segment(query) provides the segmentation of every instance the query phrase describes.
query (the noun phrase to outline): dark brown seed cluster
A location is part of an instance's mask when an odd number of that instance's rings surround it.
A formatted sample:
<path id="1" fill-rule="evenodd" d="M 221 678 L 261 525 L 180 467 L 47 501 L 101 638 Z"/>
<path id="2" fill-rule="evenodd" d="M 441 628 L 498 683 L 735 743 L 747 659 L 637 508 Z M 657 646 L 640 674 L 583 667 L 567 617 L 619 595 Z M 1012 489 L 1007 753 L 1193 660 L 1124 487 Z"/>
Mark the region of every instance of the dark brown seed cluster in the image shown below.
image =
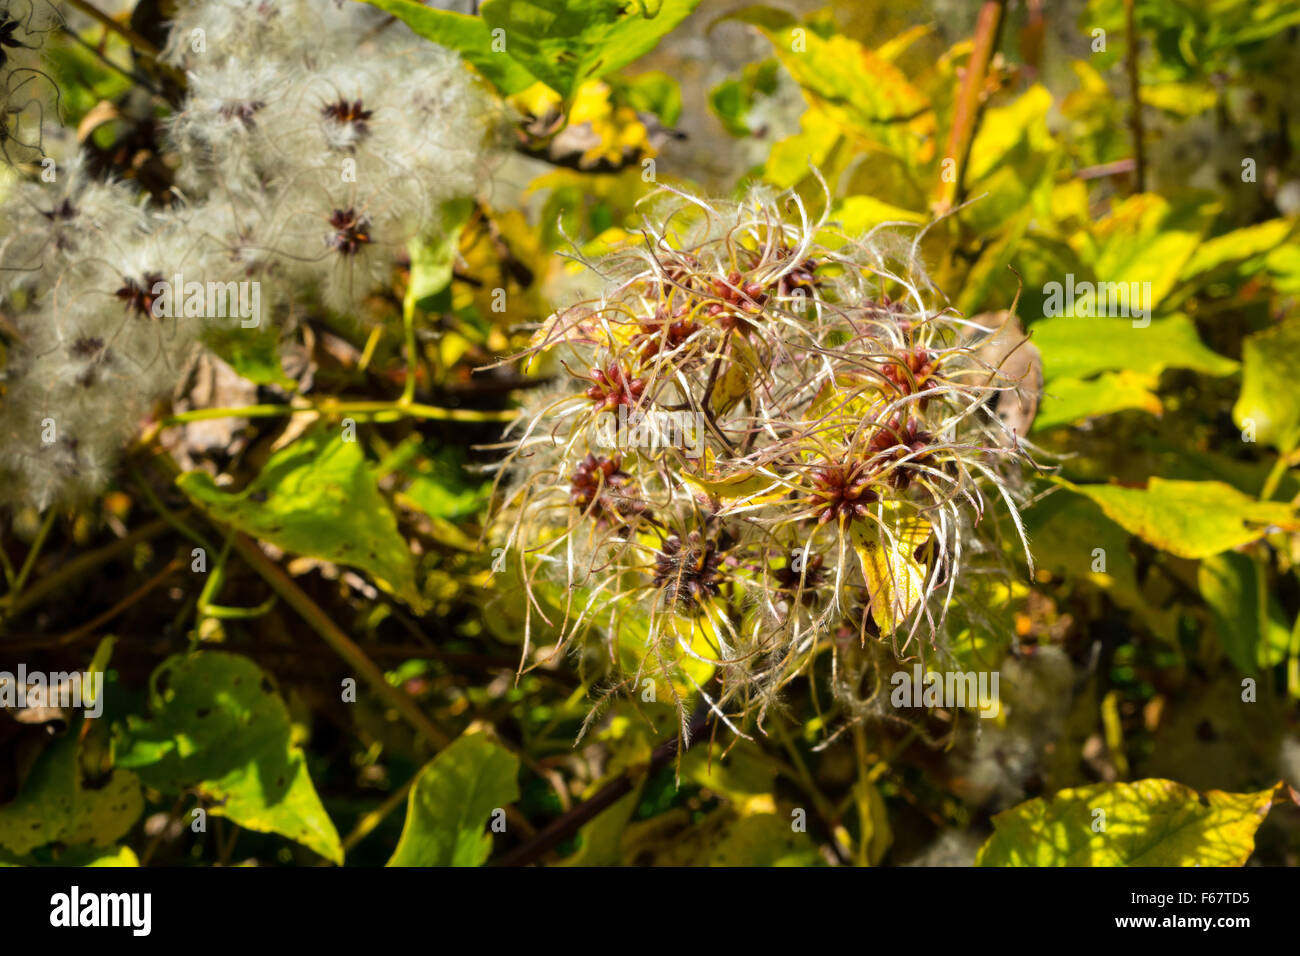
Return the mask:
<path id="1" fill-rule="evenodd" d="M 115 293 L 115 297 L 124 303 L 127 311 L 146 318 L 153 318 L 153 305 L 158 297 L 153 291 L 155 285 L 163 281 L 162 275 L 155 273 L 149 273 L 144 276 L 143 283 L 138 283 L 134 278 L 123 278 L 123 284 Z"/>
<path id="2" fill-rule="evenodd" d="M 911 485 L 912 469 L 925 463 L 929 457 L 925 452 L 934 444 L 934 437 L 921 427 L 916 417 L 909 417 L 903 422 L 896 415 L 883 427 L 876 429 L 868 443 L 868 450 L 881 467 L 889 460 L 906 460 L 889 473 L 889 478 L 895 488 L 901 490 Z"/>
<path id="3" fill-rule="evenodd" d="M 69 221 L 75 218 L 77 212 L 70 199 L 66 197 L 48 211 L 42 211 L 41 215 L 46 219 L 52 222 L 59 221 Z"/>
<path id="4" fill-rule="evenodd" d="M 719 593 L 722 581 L 721 570 L 725 554 L 719 543 L 706 540 L 698 531 L 691 531 L 684 540 L 679 535 L 672 535 L 664 541 L 654 560 L 654 585 L 674 602 L 678 610 L 689 613 L 698 612 L 703 602 Z"/>
<path id="5" fill-rule="evenodd" d="M 329 222 L 334 231 L 329 238 L 329 246 L 344 256 L 354 256 L 365 246 L 372 242 L 370 231 L 370 219 L 349 206 L 347 210 L 334 210 L 330 218 Z"/>
<path id="6" fill-rule="evenodd" d="M 801 594 L 802 603 L 811 607 L 818 601 L 818 590 L 828 581 L 828 575 L 824 567 L 824 557 L 820 554 L 815 554 L 797 569 L 793 561 L 779 568 L 774 569 L 772 573 L 777 582 L 779 590 L 791 596 Z M 799 591 L 802 579 L 802 592 Z"/>
<path id="7" fill-rule="evenodd" d="M 349 102 L 346 98 L 340 98 L 337 102 L 328 104 L 322 108 L 322 115 L 342 126 L 351 126 L 359 137 L 363 137 L 369 134 L 369 121 L 373 114 L 372 110 L 363 109 L 362 100 L 358 99 Z"/>
<path id="8" fill-rule="evenodd" d="M 642 504 L 626 494 L 624 490 L 631 480 L 631 476 L 621 470 L 622 456 L 602 457 L 589 454 L 579 463 L 571 478 L 570 487 L 570 503 L 584 514 L 590 514 L 599 522 L 622 524 L 625 518 L 639 510 Z"/>
<path id="9" fill-rule="evenodd" d="M 722 301 L 711 303 L 706 311 L 709 315 L 718 317 L 720 327 L 726 330 L 735 330 L 743 334 L 752 328 L 748 316 L 760 314 L 769 296 L 760 283 L 745 280 L 740 272 L 733 270 L 727 276 L 725 281 L 720 278 L 713 278 L 710 291 L 712 295 Z"/>

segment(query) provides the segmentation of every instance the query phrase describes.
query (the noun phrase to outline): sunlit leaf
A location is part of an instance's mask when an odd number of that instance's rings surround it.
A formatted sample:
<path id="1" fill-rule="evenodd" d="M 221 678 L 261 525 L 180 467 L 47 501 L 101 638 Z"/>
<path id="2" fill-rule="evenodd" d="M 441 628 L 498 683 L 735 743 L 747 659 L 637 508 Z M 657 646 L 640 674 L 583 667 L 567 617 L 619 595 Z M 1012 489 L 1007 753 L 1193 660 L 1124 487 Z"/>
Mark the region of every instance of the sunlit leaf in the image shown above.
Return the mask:
<path id="1" fill-rule="evenodd" d="M 1184 266 L 1179 276 L 1180 281 L 1188 281 L 1225 265 L 1241 262 L 1252 257 L 1268 253 L 1284 242 L 1294 229 L 1294 223 L 1280 218 L 1229 232 L 1203 242 Z"/>
<path id="2" fill-rule="evenodd" d="M 881 525 L 873 521 L 857 520 L 851 526 L 852 542 L 867 583 L 872 617 L 884 633 L 891 633 L 915 608 L 923 596 L 926 569 L 913 555 L 927 540 L 931 532 L 930 522 L 918 514 L 881 509 Z"/>
<path id="3" fill-rule="evenodd" d="M 466 199 L 445 204 L 440 222 L 440 230 L 437 235 L 412 239 L 408 245 L 411 263 L 406 299 L 409 307 L 415 305 L 429 307 L 429 300 L 445 290 L 451 280 L 462 228 L 472 212 L 474 204 Z"/>
<path id="4" fill-rule="evenodd" d="M 210 813 L 227 817 L 246 829 L 280 834 L 341 865 L 344 853 L 335 827 L 324 809 L 309 776 L 303 751 L 292 742 L 289 710 L 264 672 L 252 660 L 225 652 L 203 651 L 170 657 L 160 665 L 151 678 L 150 717 L 131 717 L 119 745 L 119 765 L 134 769 L 144 783 L 167 794 L 181 794 L 194 789 L 205 799 Z"/>
<path id="5" fill-rule="evenodd" d="M 972 143 L 967 169 L 968 182 L 975 184 L 996 169 L 1007 164 L 1011 153 L 1022 143 L 1039 150 L 1048 146 L 1046 116 L 1052 105 L 1051 93 L 1042 84 L 1035 84 L 1009 105 L 988 110 L 981 120 L 979 129 Z M 978 186 L 973 186 L 974 191 L 978 194 Z"/>
<path id="6" fill-rule="evenodd" d="M 1160 195 L 1145 193 L 1130 197 L 1118 203 L 1075 243 L 1081 254 L 1090 264 L 1097 280 L 1114 283 L 1149 283 L 1149 307 L 1158 312 L 1165 297 L 1177 282 L 1186 264 L 1195 252 L 1216 211 L 1212 204 L 1187 201 L 1174 205 Z"/>
<path id="7" fill-rule="evenodd" d="M 821 863 L 816 847 L 805 833 L 794 830 L 790 820 L 773 814 L 756 814 L 742 817 L 729 826 L 716 846 L 712 847 L 696 865 L 731 867 L 815 866 Z"/>
<path id="8" fill-rule="evenodd" d="M 615 71 L 651 51 L 663 37 L 691 13 L 700 0 L 663 0 L 657 3 L 623 3 L 616 0 L 487 0 L 479 9 L 488 28 L 503 30 L 509 54 L 532 74 L 567 99 L 572 96 L 583 82 Z"/>
<path id="9" fill-rule="evenodd" d="M 922 224 L 927 219 L 923 214 L 894 205 L 869 196 L 852 196 L 838 202 L 835 206 L 832 215 L 846 235 L 851 236 L 866 233 L 884 222 L 896 222 Z"/>
<path id="10" fill-rule="evenodd" d="M 1217 376 L 1231 374 L 1239 364 L 1206 348 L 1200 341 L 1194 324 L 1185 315 L 1175 314 L 1166 318 L 1154 319 L 1146 327 L 1136 326 L 1129 318 L 1057 316 L 1043 319 L 1031 324 L 1031 336 L 1043 355 L 1045 377 L 1050 382 L 1058 378 L 1085 378 L 1106 370 L 1123 370 L 1155 377 L 1168 368 L 1185 368 Z"/>
<path id="11" fill-rule="evenodd" d="M 406 820 L 399 843 L 388 866 L 479 866 L 487 859 L 492 847 L 492 837 L 485 829 L 492 815 L 519 798 L 517 778 L 519 762 L 515 756 L 481 734 L 468 734 L 454 741 L 421 770 L 409 795 Z"/>
<path id="12" fill-rule="evenodd" d="M 1187 558 L 1203 558 L 1258 540 L 1272 527 L 1293 528 L 1297 526 L 1296 513 L 1287 504 L 1259 501 L 1222 482 L 1167 480 L 1153 476 L 1145 489 L 1109 484 L 1076 485 L 1060 481 L 1067 487 L 1094 500 L 1112 520 L 1159 549 Z"/>
<path id="13" fill-rule="evenodd" d="M 215 325 L 205 330 L 203 337 L 205 344 L 244 378 L 258 385 L 275 385 L 287 390 L 296 388 L 296 383 L 284 372 L 279 352 L 279 330 L 273 325 L 268 323 L 257 328 L 245 329 L 235 325 L 222 327 Z"/>
<path id="14" fill-rule="evenodd" d="M 1254 793 L 1235 794 L 1212 790 L 1203 795 L 1171 780 L 1150 779 L 1129 783 L 1105 783 L 1061 791 L 1050 799 L 1039 798 L 1022 803 L 994 817 L 995 834 L 980 848 L 976 866 L 1242 866 L 1254 849 L 1255 834 L 1273 804 L 1284 799 L 1285 785 Z"/>
<path id="15" fill-rule="evenodd" d="M 836 34 L 825 38 L 803 26 L 790 14 L 772 7 L 751 6 L 730 14 L 726 18 L 754 25 L 769 39 L 779 59 L 803 90 L 810 101 L 865 144 L 885 149 L 913 164 L 923 159 L 933 147 L 934 118 L 928 100 L 895 66 L 852 39 Z M 794 43 L 798 29 L 799 44 Z"/>
<path id="16" fill-rule="evenodd" d="M 509 54 L 509 50 L 494 50 L 491 29 L 482 17 L 466 15 L 423 5 L 415 0 L 362 0 L 400 19 L 416 33 L 440 45 L 457 51 L 504 94 L 509 95 L 522 91 L 535 82 L 533 74 Z"/>
<path id="17" fill-rule="evenodd" d="M 794 831 L 789 818 L 769 813 L 739 816 L 732 808 L 723 806 L 695 822 L 681 807 L 630 825 L 624 833 L 623 857 L 630 865 L 679 866 L 816 866 L 820 861 L 815 846 L 806 833 Z"/>
<path id="18" fill-rule="evenodd" d="M 1278 325 L 1247 337 L 1243 349 L 1243 382 L 1241 392 L 1233 409 L 1233 418 L 1241 428 L 1253 428 L 1253 436 L 1256 441 L 1273 445 L 1281 452 L 1288 453 L 1300 445 L 1300 350 L 1300 317 L 1294 317 Z"/>
<path id="19" fill-rule="evenodd" d="M 1093 379 L 1055 378 L 1046 385 L 1040 408 L 1032 427 L 1032 431 L 1040 431 L 1126 410 L 1140 410 L 1156 415 L 1163 415 L 1163 405 L 1152 390 L 1156 383 L 1153 377 L 1127 371 L 1105 372 Z"/>
<path id="20" fill-rule="evenodd" d="M 176 482 L 195 504 L 214 519 L 291 553 L 359 568 L 370 574 L 375 582 L 419 610 L 426 605 L 415 583 L 413 562 L 405 540 L 398 532 L 395 518 L 378 490 L 358 442 L 345 440 L 339 429 L 320 426 L 307 432 L 290 445 L 271 456 L 256 479 L 240 494 L 220 489 L 205 471 L 193 471 L 180 476 Z"/>
<path id="21" fill-rule="evenodd" d="M 754 132 L 749 122 L 749 116 L 759 96 L 771 96 L 777 90 L 776 75 L 779 65 L 775 59 L 769 59 L 746 65 L 739 78 L 727 80 L 711 89 L 708 103 L 729 134 L 739 137 L 749 135 Z"/>

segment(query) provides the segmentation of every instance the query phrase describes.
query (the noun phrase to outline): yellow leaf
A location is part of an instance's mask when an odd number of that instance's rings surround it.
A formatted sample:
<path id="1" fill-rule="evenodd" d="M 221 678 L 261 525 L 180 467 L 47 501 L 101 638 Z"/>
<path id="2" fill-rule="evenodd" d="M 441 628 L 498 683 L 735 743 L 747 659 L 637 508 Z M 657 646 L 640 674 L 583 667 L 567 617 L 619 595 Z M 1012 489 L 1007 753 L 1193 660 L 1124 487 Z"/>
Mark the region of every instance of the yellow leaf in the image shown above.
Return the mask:
<path id="1" fill-rule="evenodd" d="M 882 507 L 877 515 L 880 521 L 854 521 L 851 526 L 853 547 L 858 556 L 869 591 L 871 614 L 883 633 L 892 633 L 896 625 L 905 619 L 919 603 L 924 592 L 925 567 L 915 560 L 914 553 L 929 537 L 932 527 L 927 519 L 917 514 L 890 513 Z"/>
<path id="2" fill-rule="evenodd" d="M 1242 866 L 1253 851 L 1255 833 L 1274 803 L 1288 799 L 1285 784 L 1254 793 L 1235 794 L 1209 790 L 1203 795 L 1171 780 L 1149 779 L 1130 783 L 1106 783 L 1060 791 L 1051 800 L 1037 797 L 993 817 L 995 833 L 979 851 L 976 866 Z"/>

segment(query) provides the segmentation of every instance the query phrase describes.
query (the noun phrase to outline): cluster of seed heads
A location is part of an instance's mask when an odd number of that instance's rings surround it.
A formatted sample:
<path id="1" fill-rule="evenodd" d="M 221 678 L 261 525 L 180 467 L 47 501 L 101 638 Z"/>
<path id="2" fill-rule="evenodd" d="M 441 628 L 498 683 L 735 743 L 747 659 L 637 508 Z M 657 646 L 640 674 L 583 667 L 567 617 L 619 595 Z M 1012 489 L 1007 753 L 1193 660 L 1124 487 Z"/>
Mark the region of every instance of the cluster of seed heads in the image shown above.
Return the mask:
<path id="1" fill-rule="evenodd" d="M 174 6 L 163 58 L 185 76 L 185 96 L 173 106 L 138 90 L 120 104 L 125 120 L 152 125 L 155 112 L 164 110 L 165 141 L 156 145 L 176 174 L 164 201 L 129 182 L 103 180 L 82 155 L 49 152 L 6 153 L 23 177 L 0 196 L 0 313 L 7 338 L 0 362 L 0 501 L 41 507 L 90 497 L 111 477 L 118 450 L 136 434 L 157 400 L 173 393 L 210 332 L 278 339 L 306 309 L 354 320 L 373 291 L 391 286 L 398 258 L 416 237 L 436 238 L 445 201 L 472 195 L 484 178 L 500 111 L 455 54 L 428 42 L 371 6 L 330 0 L 185 0 Z M 48 0 L 0 0 L 0 52 L 6 111 L 18 108 L 17 91 L 33 87 L 41 32 L 57 21 Z M 260 316 L 215 313 L 159 309 L 157 287 L 179 275 L 187 283 L 229 289 L 256 283 Z"/>
<path id="2" fill-rule="evenodd" d="M 977 349 L 995 332 L 948 309 L 917 260 L 921 239 L 880 229 L 862 237 L 843 234 L 825 217 L 812 222 L 799 196 L 754 193 L 741 203 L 709 203 L 670 189 L 651 198 L 640 234 L 590 267 L 600 292 L 549 317 L 519 360 L 554 376 L 507 432 L 495 527 L 528 602 L 525 658 L 539 628 L 612 676 L 611 688 L 656 686 L 656 698 L 683 704 L 697 692 L 740 734 L 823 652 L 836 669 L 842 655 L 887 649 L 897 659 L 940 645 L 949 609 L 966 597 L 963 568 L 974 562 L 1009 567 L 997 519 L 983 520 L 990 495 L 1003 500 L 1020 545 L 1028 553 L 1015 503 L 1018 480 L 1029 455 L 993 409 L 999 394 L 1019 387 Z"/>

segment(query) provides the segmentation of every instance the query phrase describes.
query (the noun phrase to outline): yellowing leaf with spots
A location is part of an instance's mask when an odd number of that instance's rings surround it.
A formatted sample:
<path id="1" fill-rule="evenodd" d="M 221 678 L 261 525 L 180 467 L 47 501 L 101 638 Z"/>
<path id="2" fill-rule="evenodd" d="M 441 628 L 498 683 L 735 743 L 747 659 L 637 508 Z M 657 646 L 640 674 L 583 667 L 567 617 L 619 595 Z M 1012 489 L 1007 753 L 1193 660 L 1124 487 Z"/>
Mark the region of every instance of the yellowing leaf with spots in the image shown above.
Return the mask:
<path id="1" fill-rule="evenodd" d="M 144 801 L 136 775 L 124 769 L 114 769 L 109 777 L 94 787 L 87 786 L 78 758 L 79 723 L 73 730 L 51 744 L 37 760 L 14 800 L 0 807 L 0 850 L 8 850 L 21 856 L 49 844 L 109 846 L 129 832 L 144 809 Z"/>
<path id="2" fill-rule="evenodd" d="M 344 856 L 339 837 L 311 782 L 303 750 L 292 741 L 292 725 L 288 707 L 259 666 L 243 656 L 204 650 L 195 654 L 173 656 L 161 664 L 150 679 L 150 718 L 131 716 L 118 743 L 119 765 L 133 769 L 145 784 L 166 794 L 196 792 L 208 802 L 210 814 L 221 815 L 250 830 L 280 834 L 341 865 Z"/>
<path id="3" fill-rule="evenodd" d="M 924 591 L 926 569 L 915 557 L 915 551 L 928 540 L 931 530 L 930 522 L 921 515 L 882 511 L 876 515 L 881 520 L 856 520 L 851 525 L 852 542 L 868 586 L 871 614 L 883 633 L 889 633 L 910 614 L 920 601 Z"/>
<path id="4" fill-rule="evenodd" d="M 1288 799 L 1289 789 L 1284 785 L 1253 793 L 1236 794 L 1213 790 L 1202 794 L 1171 780 L 1151 779 L 1127 783 L 1101 784 L 1059 791 L 1052 799 L 1039 798 L 1025 802 L 993 817 L 995 833 L 979 850 L 976 866 L 1242 866 L 1254 849 L 1255 834 L 1274 803 Z"/>
<path id="5" fill-rule="evenodd" d="M 1293 529 L 1298 526 L 1295 510 L 1287 504 L 1257 500 L 1222 482 L 1170 480 L 1152 477 L 1145 489 L 1112 485 L 1074 485 L 1063 480 L 1061 484 L 1095 501 L 1112 520 L 1157 548 L 1179 556 L 1194 559 L 1208 557 L 1259 539 L 1271 528 Z"/>

